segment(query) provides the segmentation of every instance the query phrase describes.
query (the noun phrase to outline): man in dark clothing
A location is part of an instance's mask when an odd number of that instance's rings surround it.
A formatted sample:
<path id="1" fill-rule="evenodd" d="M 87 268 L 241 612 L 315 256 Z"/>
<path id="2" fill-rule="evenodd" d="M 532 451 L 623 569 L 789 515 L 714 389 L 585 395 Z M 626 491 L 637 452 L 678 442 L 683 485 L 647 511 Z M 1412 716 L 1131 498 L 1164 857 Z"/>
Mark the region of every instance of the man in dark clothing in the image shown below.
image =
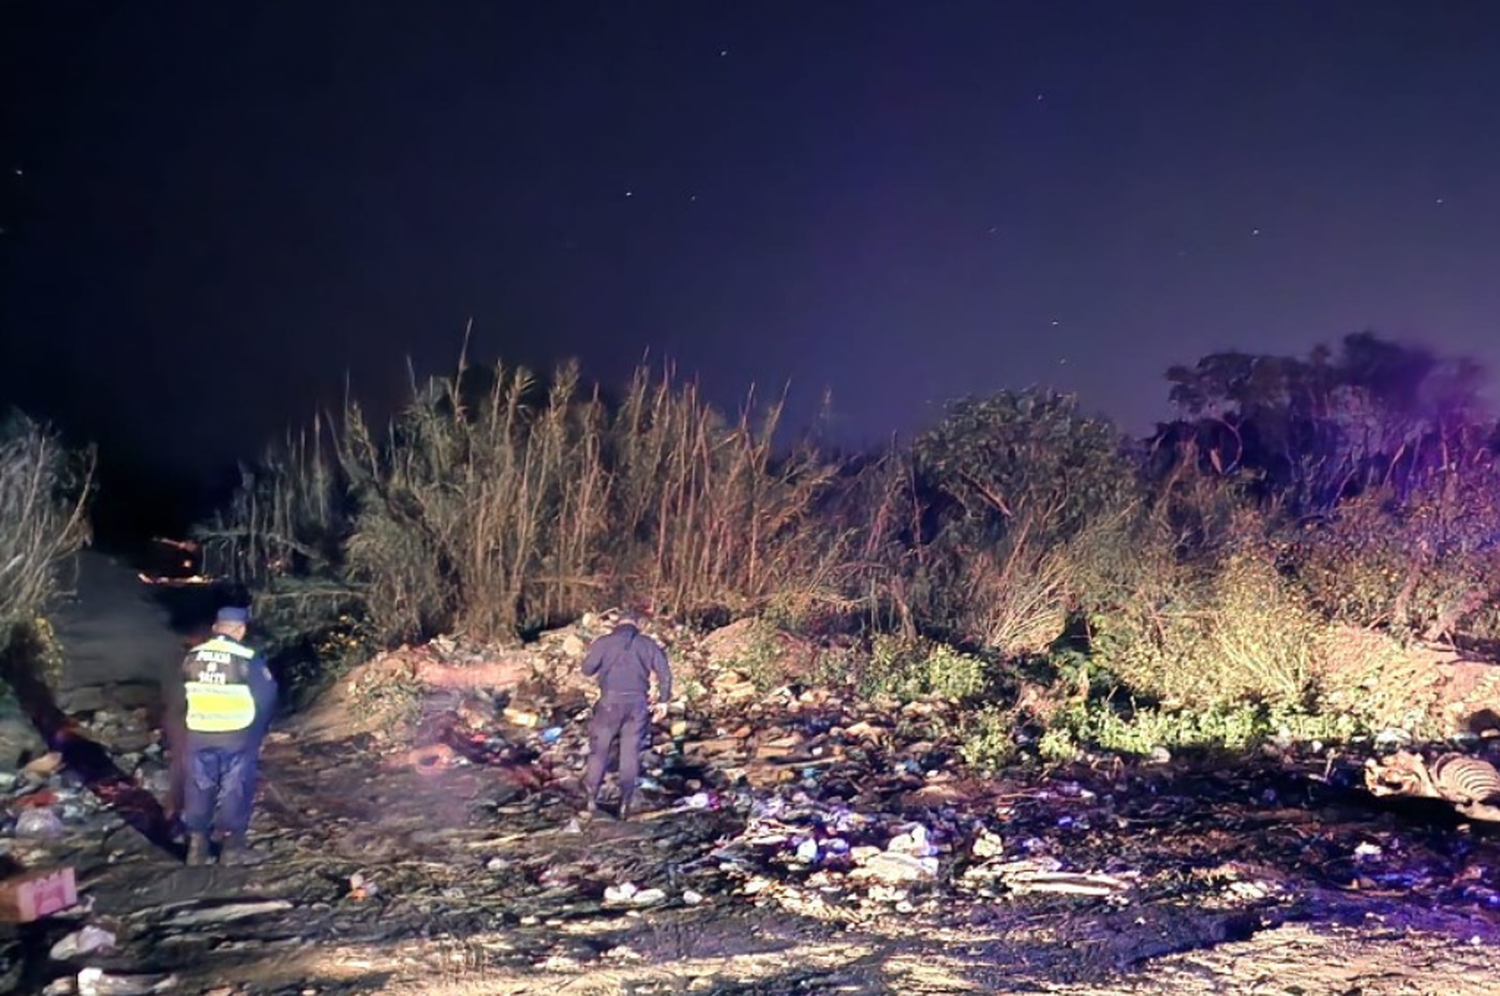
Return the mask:
<path id="1" fill-rule="evenodd" d="M 220 864 L 242 864 L 249 858 L 245 850 L 255 793 L 260 748 L 274 710 L 277 686 L 263 657 L 244 643 L 249 613 L 243 608 L 224 608 L 217 615 L 212 638 L 191 650 L 183 663 L 185 714 L 183 742 L 187 759 L 182 820 L 189 834 L 188 865 L 208 864 L 211 829 L 220 833 Z"/>
<path id="2" fill-rule="evenodd" d="M 672 677 L 666 653 L 652 638 L 641 633 L 634 617 L 626 616 L 610 633 L 597 639 L 589 649 L 582 666 L 584 676 L 597 677 L 601 693 L 592 717 L 590 751 L 584 782 L 589 816 L 597 812 L 597 799 L 613 743 L 619 742 L 620 818 L 627 819 L 631 812 L 640 771 L 640 757 L 651 719 L 663 719 L 672 691 Z M 654 673 L 657 685 L 656 706 L 649 705 L 650 681 Z"/>

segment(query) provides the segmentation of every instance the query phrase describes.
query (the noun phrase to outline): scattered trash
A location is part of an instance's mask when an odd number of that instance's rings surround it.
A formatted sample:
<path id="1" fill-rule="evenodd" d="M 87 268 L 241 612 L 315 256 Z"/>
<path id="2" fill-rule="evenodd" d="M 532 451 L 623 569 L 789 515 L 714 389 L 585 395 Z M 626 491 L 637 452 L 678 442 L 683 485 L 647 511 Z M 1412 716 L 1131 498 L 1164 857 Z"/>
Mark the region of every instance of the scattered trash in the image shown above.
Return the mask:
<path id="1" fill-rule="evenodd" d="M 15 837 L 39 839 L 60 837 L 64 832 L 63 822 L 53 810 L 39 807 L 26 808 L 17 818 L 14 830 Z"/>
<path id="2" fill-rule="evenodd" d="M 703 811 L 717 809 L 720 803 L 717 793 L 700 791 L 678 801 L 676 807 L 680 809 Z"/>
<path id="3" fill-rule="evenodd" d="M 35 870 L 28 872 L 22 871 L 0 882 L 0 922 L 28 923 L 74 907 L 78 901 L 74 871 L 70 866 L 58 869 Z"/>
<path id="4" fill-rule="evenodd" d="M 666 901 L 668 897 L 664 890 L 656 888 L 639 889 L 633 883 L 625 882 L 618 885 L 606 887 L 603 898 L 606 905 L 625 906 L 639 908 L 657 905 Z"/>
<path id="5" fill-rule="evenodd" d="M 55 943 L 50 950 L 50 956 L 53 960 L 62 961 L 73 960 L 81 956 L 101 951 L 112 950 L 116 944 L 116 937 L 112 932 L 96 926 L 90 925 L 67 935 Z"/>
<path id="6" fill-rule="evenodd" d="M 156 975 L 121 975 L 109 974 L 97 968 L 86 968 L 79 972 L 77 978 L 77 996 L 145 996 L 168 991 L 176 986 L 176 977 L 170 974 Z"/>
<path id="7" fill-rule="evenodd" d="M 29 762 L 21 770 L 21 774 L 29 778 L 39 780 L 46 780 L 58 772 L 63 767 L 63 757 L 59 752 L 53 751 L 42 755 Z"/>
<path id="8" fill-rule="evenodd" d="M 904 882 L 928 881 L 936 878 L 939 864 L 935 858 L 921 858 L 905 853 L 888 851 L 862 855 L 857 850 L 856 855 L 857 869 L 853 877 L 879 880 L 888 884 Z"/>
<path id="9" fill-rule="evenodd" d="M 537 713 L 512 707 L 506 707 L 502 714 L 505 721 L 513 725 L 524 728 L 534 728 L 540 723 L 540 717 Z"/>
<path id="10" fill-rule="evenodd" d="M 349 887 L 348 898 L 356 902 L 376 897 L 379 893 L 378 887 L 362 873 L 355 873 L 349 877 Z"/>
<path id="11" fill-rule="evenodd" d="M 1003 864 L 993 870 L 1009 891 L 1016 894 L 1046 892 L 1088 896 L 1112 896 L 1125 892 L 1130 886 L 1122 878 L 1102 873 L 1086 873 L 1057 870 L 1053 862 L 1020 861 Z"/>
<path id="12" fill-rule="evenodd" d="M 972 853 L 974 857 L 981 859 L 996 857 L 1002 854 L 1004 849 L 1004 843 L 1002 838 L 987 829 L 981 829 L 972 846 Z"/>
<path id="13" fill-rule="evenodd" d="M 565 678 L 523 687 L 431 690 L 408 731 L 367 744 L 326 744 L 319 763 L 339 772 L 339 798 L 325 801 L 312 791 L 314 771 L 287 806 L 268 807 L 269 851 L 296 854 L 308 839 L 329 849 L 314 862 L 287 862 L 290 874 L 307 877 L 291 901 L 251 901 L 142 911 L 140 923 L 168 935 L 200 927 L 230 945 L 254 943 L 262 926 L 222 927 L 264 915 L 290 938 L 307 922 L 422 930 L 440 920 L 518 923 L 538 930 L 590 916 L 634 917 L 664 906 L 707 924 L 720 909 L 749 904 L 845 924 L 899 916 L 933 916 L 980 924 L 1006 904 L 1027 912 L 1073 910 L 1092 918 L 1108 905 L 1187 910 L 1251 909 L 1257 917 L 1324 884 L 1363 900 L 1397 892 L 1441 908 L 1494 916 L 1500 897 L 1491 838 L 1455 842 L 1451 824 L 1411 829 L 1359 811 L 1359 765 L 1308 754 L 1289 737 L 1274 753 L 1207 765 L 1159 746 L 1144 757 L 1082 756 L 1068 765 L 980 776 L 962 764 L 962 713 L 953 703 L 867 700 L 836 690 L 794 687 L 769 690 L 732 666 L 697 661 L 682 670 L 697 699 L 656 730 L 640 787 L 656 808 L 629 823 L 575 818 L 587 745 L 586 699 L 574 696 Z M 47 780 L 17 779 L 7 790 L 5 824 L 46 836 L 78 833 L 92 799 L 59 767 Z M 165 795 L 171 774 L 157 745 L 130 734 L 118 716 L 131 782 Z M 463 671 L 476 651 L 450 639 L 399 652 Z M 108 931 L 85 925 L 53 946 L 65 958 L 108 949 Z M 99 974 L 87 984 L 100 993 L 156 993 L 160 978 Z M 545 660 L 565 660 L 591 636 L 582 624 L 560 635 L 543 635 Z M 536 954 L 535 964 L 576 956 L 560 943 Z M 367 800 L 393 819 L 369 821 L 354 803 Z M 1252 849 L 1267 867 L 1229 867 Z M 627 958 L 625 945 L 605 956 Z"/>

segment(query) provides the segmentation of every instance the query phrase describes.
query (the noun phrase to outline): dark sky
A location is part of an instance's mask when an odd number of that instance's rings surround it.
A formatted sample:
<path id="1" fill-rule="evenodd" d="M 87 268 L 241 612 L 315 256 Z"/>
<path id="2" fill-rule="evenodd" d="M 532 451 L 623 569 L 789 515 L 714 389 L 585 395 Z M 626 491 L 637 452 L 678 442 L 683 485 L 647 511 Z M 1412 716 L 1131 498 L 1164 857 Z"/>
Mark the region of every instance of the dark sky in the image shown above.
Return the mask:
<path id="1" fill-rule="evenodd" d="M 487 2 L 103 3 L 0 1 L 5 177 L 0 189 L 0 395 L 163 470 L 197 472 L 245 452 L 340 394 L 347 371 L 361 396 L 395 399 L 410 355 L 423 371 L 450 367 L 471 315 L 477 355 L 541 363 L 576 354 L 592 375 L 618 383 L 646 349 L 698 374 L 713 396 L 732 404 L 752 381 L 774 388 L 789 380 L 804 415 L 828 386 L 843 433 L 861 441 L 930 424 L 945 397 L 1043 382 L 1075 391 L 1134 430 L 1167 413 L 1163 369 L 1222 347 L 1294 352 L 1365 328 L 1500 362 L 1500 3 L 1150 0 L 1005 2 Z"/>

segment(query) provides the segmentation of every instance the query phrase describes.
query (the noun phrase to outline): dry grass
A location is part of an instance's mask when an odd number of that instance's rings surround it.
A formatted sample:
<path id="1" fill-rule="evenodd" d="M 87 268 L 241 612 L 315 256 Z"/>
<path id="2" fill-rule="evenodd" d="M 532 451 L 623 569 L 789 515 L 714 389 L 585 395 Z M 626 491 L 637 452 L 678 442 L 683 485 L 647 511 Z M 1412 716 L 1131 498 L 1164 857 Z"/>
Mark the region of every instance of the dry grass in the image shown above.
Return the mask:
<path id="1" fill-rule="evenodd" d="M 85 545 L 90 537 L 86 509 L 92 483 L 92 453 L 80 462 L 79 455 L 66 450 L 51 431 L 19 415 L 0 431 L 0 644 L 4 643 L 13 627 L 35 620 L 57 589 L 59 563 Z"/>
<path id="2" fill-rule="evenodd" d="M 973 406 L 941 433 L 871 460 L 847 461 L 777 443 L 781 404 L 747 405 L 727 418 L 671 370 L 638 369 L 620 398 L 608 401 L 569 364 L 544 380 L 519 367 L 470 368 L 462 359 L 454 375 L 412 385 L 412 400 L 389 426 L 376 428 L 352 399 L 336 417 L 321 417 L 249 469 L 234 503 L 204 535 L 211 569 L 254 586 L 262 621 L 312 647 L 319 668 L 336 660 L 330 633 L 363 649 L 445 631 L 487 642 L 570 620 L 591 609 L 621 604 L 706 623 L 756 616 L 811 637 L 864 620 L 869 630 L 938 638 L 1003 659 L 1048 655 L 1061 635 L 1087 633 L 1094 676 L 1171 707 L 1215 709 L 1248 701 L 1302 708 L 1327 689 L 1330 604 L 1307 592 L 1281 506 L 1202 468 L 1196 450 L 1187 446 L 1149 483 L 1109 426 L 1081 415 L 1068 399 L 1008 397 L 1004 404 Z M 1466 564 L 1492 558 L 1491 504 L 1466 498 L 1443 522 Z M 1366 531 L 1375 536 L 1392 525 L 1377 516 Z"/>
<path id="3" fill-rule="evenodd" d="M 807 450 L 778 456 L 774 443 L 781 406 L 728 421 L 703 400 L 695 385 L 639 369 L 623 400 L 613 407 L 582 387 L 576 365 L 563 366 L 545 386 L 525 369 L 500 367 L 476 373 L 461 363 L 457 374 L 414 389 L 412 402 L 384 434 L 377 434 L 352 401 L 339 420 L 319 419 L 309 436 L 291 439 L 246 479 L 234 504 L 205 535 L 214 561 L 225 572 L 262 586 L 292 577 L 323 579 L 322 586 L 281 586 L 283 597 L 323 598 L 329 606 L 355 594 L 383 638 L 403 638 L 450 627 L 487 639 L 569 617 L 608 600 L 628 599 L 665 613 L 754 612 L 776 604 L 794 613 L 819 604 L 846 604 L 851 574 L 852 530 L 830 530 L 816 511 L 837 480 L 838 469 Z"/>
<path id="4" fill-rule="evenodd" d="M 1161 700 L 1170 708 L 1206 709 L 1251 701 L 1291 705 L 1301 702 L 1311 690 L 1314 667 L 1329 632 L 1327 624 L 1308 609 L 1295 592 L 1278 580 L 1273 566 L 1252 552 L 1237 551 L 1210 570 L 1182 579 L 1159 603 L 1135 605 L 1115 618 L 1102 640 L 1105 665 L 1132 690 Z"/>

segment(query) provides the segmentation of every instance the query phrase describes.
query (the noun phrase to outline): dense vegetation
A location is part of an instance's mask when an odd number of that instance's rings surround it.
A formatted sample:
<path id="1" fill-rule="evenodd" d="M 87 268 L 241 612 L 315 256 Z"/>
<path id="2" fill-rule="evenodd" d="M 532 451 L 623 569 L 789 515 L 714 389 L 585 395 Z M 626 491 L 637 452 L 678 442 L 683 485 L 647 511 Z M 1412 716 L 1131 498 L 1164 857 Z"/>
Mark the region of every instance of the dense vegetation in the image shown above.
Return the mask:
<path id="1" fill-rule="evenodd" d="M 571 364 L 544 383 L 521 369 L 471 370 L 415 388 L 410 406 L 380 432 L 354 403 L 275 448 L 245 475 L 235 502 L 202 532 L 216 569 L 252 586 L 280 639 L 356 650 L 458 629 L 477 639 L 505 639 L 620 601 L 707 625 L 749 615 L 811 636 L 852 635 L 864 642 L 856 664 L 838 670 L 874 694 L 943 694 L 972 701 L 970 743 L 977 760 L 1003 755 L 1012 730 L 1030 724 L 1055 752 L 1089 741 L 1128 746 L 1244 739 L 1275 728 L 1348 732 L 1384 717 L 1324 709 L 1332 659 L 1348 657 L 1351 629 L 1380 638 L 1358 643 L 1365 658 L 1415 640 L 1496 641 L 1500 628 L 1492 590 L 1500 531 L 1499 435 L 1479 404 L 1480 377 L 1472 364 L 1360 334 L 1301 358 L 1220 353 L 1167 373 L 1177 417 L 1146 440 L 1131 440 L 1066 396 L 1034 390 L 952 402 L 943 421 L 901 447 L 853 458 L 777 443 L 778 405 L 731 420 L 706 403 L 692 384 L 642 369 L 618 400 L 586 388 Z"/>

